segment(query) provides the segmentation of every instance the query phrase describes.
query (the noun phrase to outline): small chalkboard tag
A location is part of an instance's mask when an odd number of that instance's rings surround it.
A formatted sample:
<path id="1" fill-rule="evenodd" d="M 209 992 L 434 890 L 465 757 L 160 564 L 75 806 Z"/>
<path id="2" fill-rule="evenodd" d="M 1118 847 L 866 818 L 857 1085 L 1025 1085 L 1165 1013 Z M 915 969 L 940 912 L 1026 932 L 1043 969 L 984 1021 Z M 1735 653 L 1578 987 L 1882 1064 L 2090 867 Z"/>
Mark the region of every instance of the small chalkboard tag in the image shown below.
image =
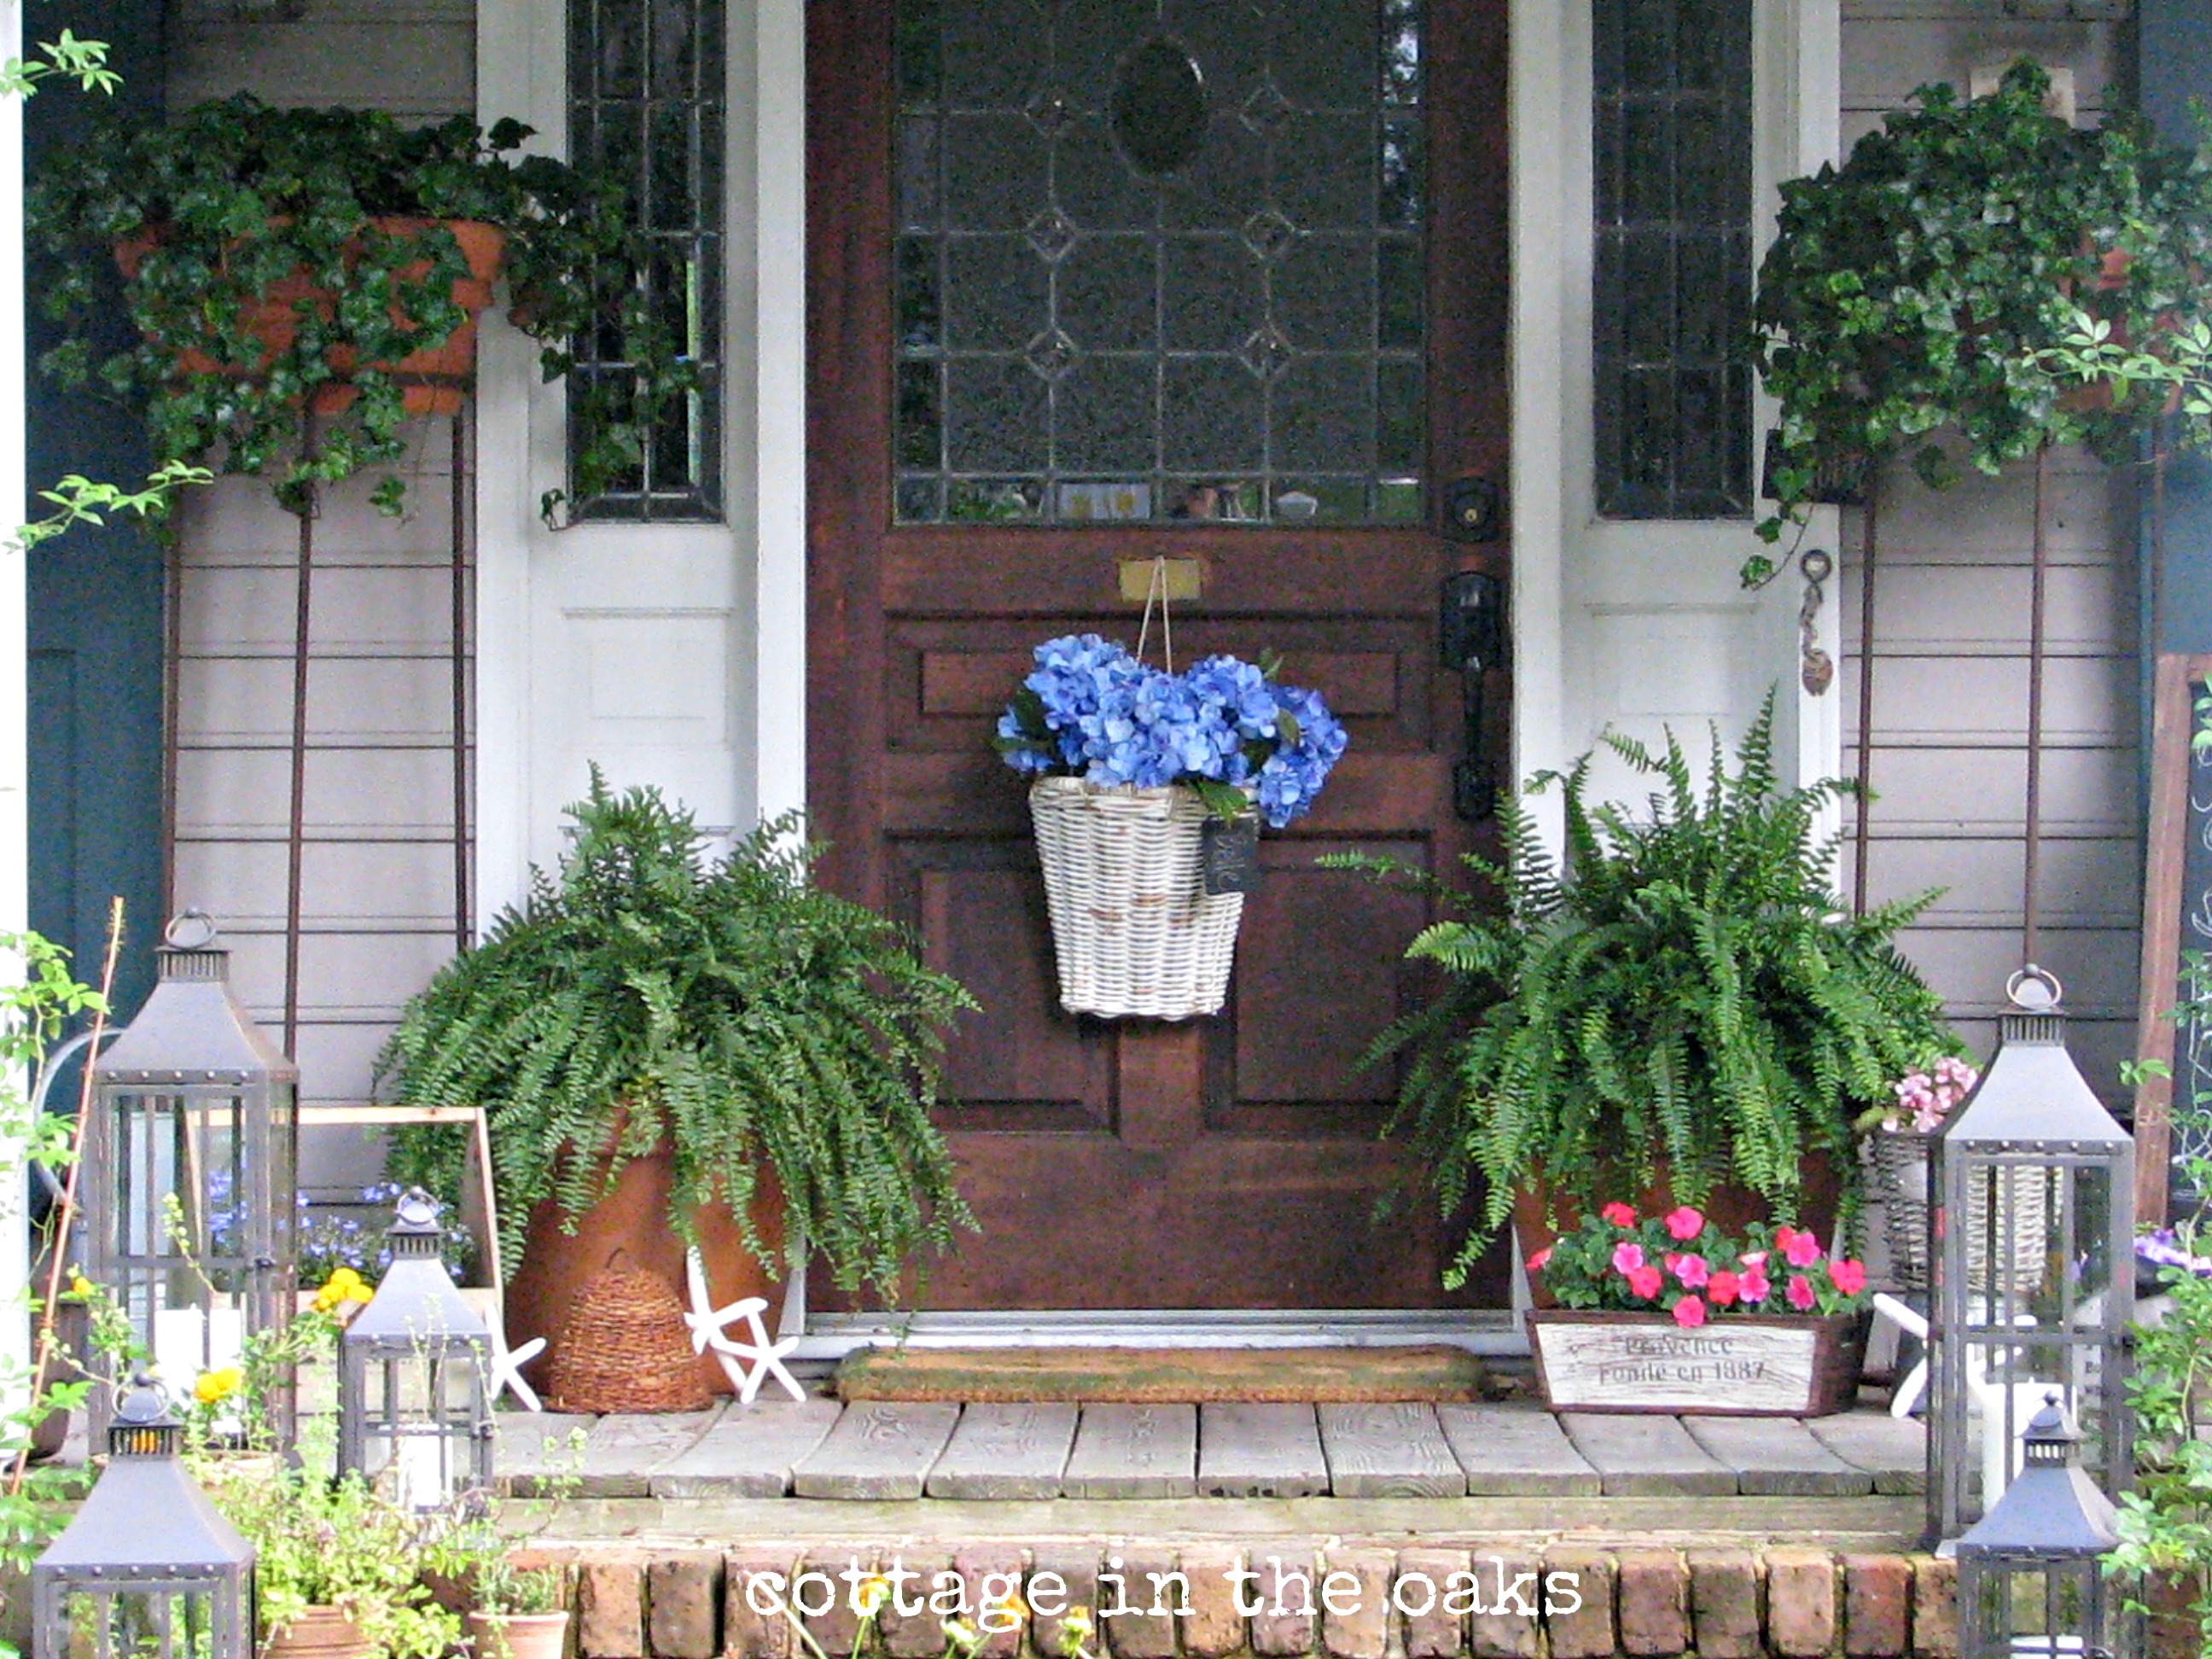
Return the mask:
<path id="1" fill-rule="evenodd" d="M 1256 889 L 1260 875 L 1257 858 L 1259 824 L 1257 816 L 1247 814 L 1227 823 L 1212 817 L 1203 825 L 1201 846 L 1203 893 L 1208 896 L 1250 892 Z"/>

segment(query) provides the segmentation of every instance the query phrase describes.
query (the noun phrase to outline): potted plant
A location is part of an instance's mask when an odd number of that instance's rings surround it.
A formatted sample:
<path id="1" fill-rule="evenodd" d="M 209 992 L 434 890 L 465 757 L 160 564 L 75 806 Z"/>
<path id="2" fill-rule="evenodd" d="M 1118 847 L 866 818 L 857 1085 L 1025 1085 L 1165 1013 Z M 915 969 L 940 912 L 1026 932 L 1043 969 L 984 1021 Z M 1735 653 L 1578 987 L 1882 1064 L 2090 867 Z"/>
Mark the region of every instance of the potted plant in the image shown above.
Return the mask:
<path id="1" fill-rule="evenodd" d="M 505 1553 L 484 1564 L 473 1577 L 473 1601 L 466 1620 L 476 1659 L 562 1659 L 568 1620 L 566 1572 L 559 1565 L 519 1566 Z"/>
<path id="2" fill-rule="evenodd" d="M 1278 829 L 1308 812 L 1348 739 L 1317 692 L 1277 684 L 1274 663 L 1250 664 L 1224 654 L 1202 659 L 1181 675 L 1148 666 L 1118 644 L 1086 635 L 1063 636 L 1035 647 L 1034 665 L 1000 721 L 995 744 L 1010 766 L 1035 780 L 1030 795 L 1064 1006 L 1070 1012 L 1176 1019 L 1218 1012 L 1224 999 L 1244 894 L 1254 878 L 1259 821 Z"/>
<path id="3" fill-rule="evenodd" d="M 762 1293 L 783 1239 L 823 1256 L 838 1285 L 895 1294 L 906 1267 L 971 1224 L 943 1137 L 932 1122 L 945 1027 L 975 1005 L 955 981 L 920 963 L 903 931 L 878 914 L 817 887 L 795 817 L 773 820 L 714 856 L 691 816 L 649 787 L 612 793 L 595 769 L 556 877 L 535 873 L 528 898 L 498 915 L 482 944 L 452 960 L 406 1006 L 380 1063 L 380 1079 L 410 1103 L 480 1104 L 486 1109 L 500 1206 L 510 1328 L 556 1331 L 580 1285 L 623 1247 L 638 1265 L 681 1285 L 685 1244 L 702 1245 L 720 1299 Z M 457 1188 L 459 1151 L 441 1169 L 434 1142 L 415 1145 L 401 1178 Z"/>
<path id="4" fill-rule="evenodd" d="M 1443 969 L 1440 994 L 1382 1035 L 1374 1054 L 1406 1056 L 1393 1131 L 1408 1137 L 1449 1218 L 1473 1198 L 1476 1223 L 1446 1276 L 1455 1285 L 1510 1216 L 1528 1247 L 1620 1194 L 1646 1194 L 1648 1209 L 1695 1204 L 1735 1229 L 1758 1216 L 1806 1217 L 1824 1232 L 1851 1194 L 1855 1120 L 1917 1055 L 1953 1048 L 1936 998 L 1893 948 L 1893 936 L 1935 896 L 1893 902 L 1854 918 L 1830 883 L 1835 843 L 1814 838 L 1818 815 L 1847 787 L 1837 780 L 1784 790 L 1773 770 L 1771 696 L 1730 760 L 1717 736 L 1703 787 L 1671 730 L 1662 752 L 1612 733 L 1604 745 L 1654 787 L 1642 811 L 1589 799 L 1593 756 L 1531 781 L 1529 792 L 1560 787 L 1567 861 L 1562 872 L 1521 800 L 1506 805 L 1503 860 L 1468 859 L 1482 891 L 1440 895 L 1456 913 L 1418 935 L 1408 953 Z M 1328 861 L 1399 879 L 1409 873 L 1391 862 L 1344 856 Z"/>
<path id="5" fill-rule="evenodd" d="M 1527 1314 L 1532 1348 L 1548 1407 L 1561 1410 L 1810 1416 L 1846 1409 L 1855 1399 L 1870 1298 L 1863 1262 L 1830 1255 L 1813 1232 L 1788 1224 L 1753 1226 L 1741 1238 L 1722 1231 L 1692 1206 L 1652 1216 L 1616 1200 L 1528 1260 L 1557 1306 Z"/>
<path id="6" fill-rule="evenodd" d="M 2046 444 L 2086 442 L 2114 459 L 2126 453 L 2143 407 L 2068 396 L 2070 376 L 2043 355 L 2067 337 L 2077 305 L 2136 340 L 2212 315 L 2202 277 L 2212 238 L 2212 176 L 2191 150 L 2159 143 L 2138 118 L 2114 118 L 2089 132 L 2045 111 L 2048 76 L 2025 60 L 2009 68 L 1992 95 L 1964 102 L 1945 84 L 1919 88 L 1916 104 L 1858 142 L 1845 163 L 1784 184 L 1778 234 L 1761 264 L 1755 303 L 1759 370 L 1780 408 L 1766 487 L 1777 509 L 1759 528 L 1771 540 L 1828 487 L 1908 448 L 1916 476 L 1938 488 L 1959 477 L 1952 453 L 1934 441 L 1940 429 L 1957 434 L 1968 464 L 1990 474 Z"/>
<path id="7" fill-rule="evenodd" d="M 538 340 L 547 379 L 567 373 L 578 337 L 616 337 L 635 372 L 621 383 L 578 380 L 568 388 L 574 428 L 589 435 L 572 460 L 572 485 L 585 498 L 611 486 L 634 462 L 645 433 L 673 400 L 697 389 L 696 374 L 638 273 L 647 255 L 617 184 L 520 149 L 531 129 L 504 120 L 486 133 L 465 117 L 414 130 L 377 111 L 276 108 L 241 94 L 198 106 L 167 124 L 108 123 L 45 167 L 27 200 L 27 234 L 55 258 L 44 302 L 70 334 L 44 362 L 67 384 L 98 383 L 143 403 L 154 453 L 252 474 L 274 467 L 276 495 L 293 511 L 306 511 L 312 486 L 395 464 L 404 453 L 400 422 L 408 412 L 451 412 L 468 380 L 475 312 L 490 303 L 494 275 L 503 274 L 517 301 L 514 319 Z M 102 346 L 100 267 L 112 251 L 123 269 L 122 296 L 135 338 L 118 349 Z M 398 510 L 401 481 L 387 471 L 374 492 L 380 507 Z M 328 416 L 302 441 L 306 411 Z"/>

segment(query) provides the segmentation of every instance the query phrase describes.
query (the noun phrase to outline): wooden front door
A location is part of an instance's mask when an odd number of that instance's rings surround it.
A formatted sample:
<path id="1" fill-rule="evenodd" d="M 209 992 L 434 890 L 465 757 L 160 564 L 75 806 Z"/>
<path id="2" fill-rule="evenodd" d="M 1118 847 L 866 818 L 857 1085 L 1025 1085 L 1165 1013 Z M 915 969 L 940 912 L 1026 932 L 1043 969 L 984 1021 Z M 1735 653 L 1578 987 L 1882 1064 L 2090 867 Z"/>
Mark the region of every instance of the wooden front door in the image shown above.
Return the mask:
<path id="1" fill-rule="evenodd" d="M 931 1273 L 923 1304 L 940 1309 L 1407 1309 L 1501 1297 L 1498 1270 L 1449 1299 L 1438 1285 L 1444 1248 L 1426 1195 L 1378 1225 L 1375 1201 L 1416 1175 L 1378 1135 L 1397 1078 L 1358 1059 L 1418 989 L 1401 949 L 1428 917 L 1425 900 L 1315 866 L 1322 853 L 1364 848 L 1443 871 L 1494 829 L 1455 808 L 1455 763 L 1503 757 L 1509 716 L 1493 653 L 1477 741 L 1463 732 L 1465 676 L 1441 663 L 1441 595 L 1459 572 L 1506 576 L 1501 487 L 1507 465 L 1504 0 L 814 0 L 809 15 L 809 797 L 831 885 L 903 918 L 984 1005 L 954 1043 L 945 1122 L 982 1232 Z M 1176 665 L 1208 652 L 1281 653 L 1285 680 L 1322 690 L 1352 741 L 1313 815 L 1262 842 L 1262 882 L 1247 902 L 1229 1006 L 1211 1020 L 1106 1023 L 1061 1012 L 1023 781 L 992 752 L 994 723 L 1042 639 L 1089 630 L 1136 646 L 1139 611 L 1121 567 L 1160 556 L 1194 562 L 1202 591 L 1174 608 Z"/>

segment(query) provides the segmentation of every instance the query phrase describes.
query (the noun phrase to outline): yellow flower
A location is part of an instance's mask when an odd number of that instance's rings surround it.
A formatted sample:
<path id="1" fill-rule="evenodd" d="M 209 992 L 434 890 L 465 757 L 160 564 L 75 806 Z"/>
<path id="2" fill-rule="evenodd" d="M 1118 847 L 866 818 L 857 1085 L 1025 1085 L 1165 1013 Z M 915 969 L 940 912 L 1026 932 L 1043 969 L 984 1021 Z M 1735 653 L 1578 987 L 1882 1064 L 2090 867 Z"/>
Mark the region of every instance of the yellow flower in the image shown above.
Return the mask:
<path id="1" fill-rule="evenodd" d="M 1095 1628 L 1090 1611 L 1084 1607 L 1076 1606 L 1069 1608 L 1060 1621 L 1061 1634 L 1064 1639 L 1072 1639 L 1079 1642 L 1089 1639 L 1094 1633 Z"/>
<path id="2" fill-rule="evenodd" d="M 194 1397 L 202 1405 L 213 1405 L 232 1395 L 243 1384 L 245 1379 L 242 1369 L 236 1366 L 228 1366 L 201 1374 L 194 1387 Z"/>
<path id="3" fill-rule="evenodd" d="M 74 1298 L 83 1300 L 92 1297 L 95 1289 L 94 1284 L 81 1273 L 73 1273 L 70 1280 L 68 1294 Z"/>
<path id="4" fill-rule="evenodd" d="M 880 1574 L 870 1574 L 859 1581 L 854 1591 L 854 1603 L 862 1616 L 872 1616 L 878 1613 L 891 1596 L 892 1588 L 888 1578 Z"/>
<path id="5" fill-rule="evenodd" d="M 986 1604 L 983 1611 L 1004 1629 L 1017 1628 L 1028 1620 L 1030 1610 L 1018 1590 L 1010 1590 L 1006 1595 Z"/>

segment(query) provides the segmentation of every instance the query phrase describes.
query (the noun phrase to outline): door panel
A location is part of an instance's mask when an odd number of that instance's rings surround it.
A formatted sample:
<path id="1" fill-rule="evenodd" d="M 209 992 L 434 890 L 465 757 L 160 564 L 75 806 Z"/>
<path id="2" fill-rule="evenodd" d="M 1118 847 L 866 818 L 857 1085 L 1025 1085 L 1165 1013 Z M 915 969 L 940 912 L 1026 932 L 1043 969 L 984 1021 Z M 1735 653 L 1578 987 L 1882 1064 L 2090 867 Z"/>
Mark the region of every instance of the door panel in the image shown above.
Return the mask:
<path id="1" fill-rule="evenodd" d="M 926 1303 L 936 1308 L 1414 1308 L 1502 1297 L 1500 1262 L 1455 1297 L 1437 1286 L 1449 1244 L 1398 1148 L 1378 1139 L 1398 1079 L 1360 1058 L 1422 989 L 1403 947 L 1431 915 L 1424 896 L 1316 867 L 1321 854 L 1364 849 L 1441 872 L 1495 833 L 1454 817 L 1451 769 L 1466 750 L 1460 678 L 1438 667 L 1438 590 L 1458 570 L 1507 571 L 1504 544 L 1458 544 L 1437 533 L 1437 500 L 1450 480 L 1506 471 L 1503 0 L 1438 0 L 1425 7 L 1419 142 L 1387 137 L 1406 112 L 1353 118 L 1339 107 L 1413 9 L 1406 0 L 1285 0 L 1234 12 L 1274 19 L 1273 60 L 1257 67 L 1227 8 L 1151 0 L 933 0 L 928 77 L 964 62 L 980 89 L 936 103 L 923 139 L 985 162 L 966 177 L 965 229 L 915 241 L 915 120 L 894 94 L 893 4 L 819 0 L 810 7 L 810 802 L 830 884 L 915 926 L 930 961 L 962 978 L 983 1006 L 951 1042 L 945 1123 L 983 1232 L 931 1272 Z M 994 720 L 1043 638 L 1090 630 L 1135 645 L 1141 606 L 1124 599 L 1123 562 L 1166 556 L 1200 563 L 1201 595 L 1173 613 L 1175 665 L 1214 652 L 1281 653 L 1284 679 L 1322 691 L 1352 740 L 1312 815 L 1261 843 L 1261 884 L 1247 899 L 1230 1000 L 1218 1018 L 1184 1024 L 1076 1018 L 1061 1012 L 1022 782 L 989 748 Z M 1322 480 L 1302 516 L 1274 503 L 1334 464 L 1301 422 L 1327 378 L 1373 371 L 1372 397 L 1424 387 L 1418 479 Z M 1122 74 L 1157 40 L 1203 65 L 1216 105 L 1201 147 L 1162 184 L 1139 166 L 1150 139 L 1111 138 L 1079 88 Z M 1407 362 L 1403 316 L 1350 322 L 1330 261 L 1400 258 L 1416 243 L 1344 223 L 1389 212 L 1390 158 L 1418 153 L 1426 170 L 1425 355 Z M 1182 499 L 1274 514 L 1265 523 L 1150 516 L 1197 466 L 1218 477 Z M 1168 267 L 1218 257 L 1218 305 L 1179 310 Z M 920 312 L 899 297 L 921 261 L 942 260 L 947 303 Z M 1012 52 L 1008 31 L 1067 29 L 1078 12 L 1089 47 Z M 1156 259 L 1141 303 L 1113 298 L 1100 271 Z M 1502 755 L 1510 714 L 1503 677 L 1491 678 L 1481 742 Z M 1148 517 L 1057 524 L 1116 493 Z M 1251 420 L 1274 421 L 1255 482 L 1248 477 Z M 1387 471 L 1384 433 L 1352 465 Z M 915 409 L 927 412 L 934 448 L 915 447 Z M 1056 481 L 1090 465 L 1109 481 Z M 946 349 L 917 353 L 915 326 Z M 1380 1222 L 1378 1200 L 1412 1200 Z"/>

